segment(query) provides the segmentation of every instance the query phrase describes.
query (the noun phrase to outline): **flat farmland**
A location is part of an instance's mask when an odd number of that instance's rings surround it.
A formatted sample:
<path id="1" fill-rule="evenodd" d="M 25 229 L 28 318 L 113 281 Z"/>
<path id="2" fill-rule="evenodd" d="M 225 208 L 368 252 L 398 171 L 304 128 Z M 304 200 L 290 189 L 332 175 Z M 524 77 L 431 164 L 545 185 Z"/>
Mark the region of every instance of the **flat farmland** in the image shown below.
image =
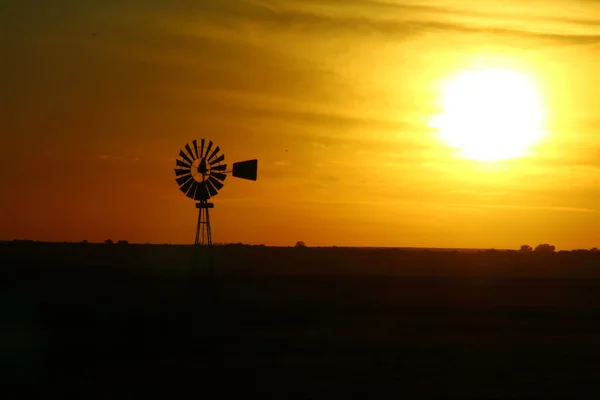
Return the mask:
<path id="1" fill-rule="evenodd" d="M 5 243 L 0 246 L 3 280 L 2 305 L 6 378 L 21 390 L 52 394 L 69 393 L 98 399 L 124 392 L 162 397 L 192 394 L 200 398 L 224 398 L 244 396 L 267 398 L 333 398 L 430 397 L 497 398 L 566 397 L 596 391 L 600 357 L 600 258 L 596 252 L 565 252 L 550 254 L 339 248 L 274 248 L 258 246 L 219 246 L 214 249 L 215 277 L 209 280 L 204 250 L 188 246 Z"/>

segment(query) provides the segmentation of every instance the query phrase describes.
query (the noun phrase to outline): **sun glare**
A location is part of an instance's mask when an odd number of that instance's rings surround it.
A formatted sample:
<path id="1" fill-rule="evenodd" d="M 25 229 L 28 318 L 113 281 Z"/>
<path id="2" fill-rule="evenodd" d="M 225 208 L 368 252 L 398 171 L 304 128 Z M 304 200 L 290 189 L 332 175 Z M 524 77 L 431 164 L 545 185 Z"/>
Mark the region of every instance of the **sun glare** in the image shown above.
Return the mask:
<path id="1" fill-rule="evenodd" d="M 438 131 L 441 139 L 449 145 L 460 150 L 462 157 L 479 161 L 495 161 L 519 157 L 527 154 L 527 150 L 544 135 L 543 124 L 543 108 L 534 84 L 527 76 L 507 69 L 491 69 L 474 70 L 461 72 L 444 83 L 441 89 L 440 98 L 441 113 L 431 120 L 430 126 Z"/>

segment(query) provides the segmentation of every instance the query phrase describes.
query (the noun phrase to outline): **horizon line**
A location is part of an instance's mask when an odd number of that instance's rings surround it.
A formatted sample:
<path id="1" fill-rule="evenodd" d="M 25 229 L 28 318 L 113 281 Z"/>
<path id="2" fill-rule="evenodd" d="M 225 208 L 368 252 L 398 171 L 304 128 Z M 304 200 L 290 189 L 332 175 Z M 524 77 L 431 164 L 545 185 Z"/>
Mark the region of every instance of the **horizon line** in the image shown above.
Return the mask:
<path id="1" fill-rule="evenodd" d="M 260 247 L 283 248 L 308 247 L 313 248 L 347 248 L 370 249 L 387 249 L 410 250 L 425 250 L 448 251 L 490 251 L 490 250 L 502 252 L 513 251 L 517 251 L 520 249 L 506 248 L 484 247 L 431 247 L 409 246 L 363 246 L 341 245 L 318 245 L 312 246 L 304 244 L 304 246 L 290 245 L 278 245 L 254 244 L 239 242 L 230 242 L 226 243 L 215 243 L 212 245 L 216 247 L 225 246 L 249 246 Z M 0 243 L 13 243 L 56 244 L 89 244 L 106 245 L 105 241 L 99 242 L 93 242 L 85 240 L 77 241 L 48 241 L 29 239 L 14 239 L 10 240 L 0 240 Z M 126 240 L 111 241 L 115 245 L 177 246 L 188 246 L 192 247 L 197 245 L 190 243 L 170 243 L 130 242 Z M 555 249 L 556 252 L 563 250 L 567 251 L 586 250 L 594 249 L 597 247 L 588 248 Z"/>

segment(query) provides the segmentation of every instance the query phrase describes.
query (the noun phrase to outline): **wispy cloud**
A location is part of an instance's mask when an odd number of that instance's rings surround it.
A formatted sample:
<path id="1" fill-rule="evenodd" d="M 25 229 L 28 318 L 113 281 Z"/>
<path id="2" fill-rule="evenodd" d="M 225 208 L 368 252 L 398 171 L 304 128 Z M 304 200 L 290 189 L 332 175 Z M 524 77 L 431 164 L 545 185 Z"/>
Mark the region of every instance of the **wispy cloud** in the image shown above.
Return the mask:
<path id="1" fill-rule="evenodd" d="M 600 211 L 596 209 L 574 207 L 552 206 L 521 205 L 499 204 L 485 204 L 451 203 L 441 203 L 440 205 L 453 207 L 466 208 L 477 208 L 500 209 L 532 210 L 554 211 L 561 212 L 593 213 L 597 213 Z"/>
<path id="2" fill-rule="evenodd" d="M 326 0 L 313 0 L 300 3 L 288 1 L 271 1 L 249 2 L 262 11 L 252 16 L 261 18 L 261 23 L 280 24 L 289 28 L 303 27 L 333 31 L 338 30 L 357 33 L 362 29 L 396 36 L 406 36 L 433 31 L 454 31 L 472 33 L 491 33 L 518 36 L 527 36 L 553 40 L 586 43 L 596 40 L 600 34 L 600 19 L 590 19 L 588 15 L 595 15 L 594 11 L 599 11 L 597 4 L 591 2 L 581 6 L 581 10 L 589 9 L 585 19 L 566 12 L 558 16 L 555 9 L 560 9 L 560 4 L 555 3 L 554 13 L 545 11 L 546 7 L 520 2 L 504 2 L 500 5 L 491 5 L 486 3 L 486 7 L 474 7 L 472 2 L 456 1 L 449 7 L 447 2 L 436 5 L 408 1 L 402 2 L 359 0 L 345 1 L 343 10 L 339 8 L 339 3 Z M 582 32 L 582 27 L 586 28 L 589 34 L 578 34 L 573 32 Z"/>
<path id="3" fill-rule="evenodd" d="M 472 3 L 452 7 L 405 2 L 354 1 L 344 2 L 343 9 L 330 1 L 293 2 L 289 1 L 259 2 L 243 2 L 234 7 L 232 2 L 228 12 L 219 9 L 207 11 L 210 17 L 205 18 L 209 24 L 217 22 L 237 26 L 243 31 L 271 31 L 301 34 L 308 38 L 320 35 L 326 37 L 367 38 L 376 35 L 390 39 L 401 40 L 428 33 L 446 33 L 479 34 L 520 39 L 526 38 L 548 43 L 576 45 L 597 44 L 600 40 L 600 19 L 591 19 L 579 18 L 567 15 L 559 16 L 547 15 L 533 7 L 522 10 L 522 4 L 515 2 L 506 7 L 497 7 L 490 9 L 473 7 Z M 238 12 L 230 12 L 235 8 Z M 592 10 L 594 6 L 587 6 Z"/>
<path id="4" fill-rule="evenodd" d="M 392 119 L 376 118 L 352 114 L 343 110 L 327 110 L 322 107 L 314 106 L 294 107 L 277 105 L 277 101 L 262 105 L 237 98 L 233 96 L 227 97 L 214 93 L 210 96 L 211 102 L 208 97 L 203 104 L 213 110 L 229 111 L 240 117 L 254 119 L 268 119 L 290 121 L 307 125 L 317 125 L 326 126 L 335 130 L 341 131 L 350 127 L 359 128 L 381 129 L 393 131 L 400 131 L 408 129 L 428 129 L 422 125 L 398 118 Z"/>

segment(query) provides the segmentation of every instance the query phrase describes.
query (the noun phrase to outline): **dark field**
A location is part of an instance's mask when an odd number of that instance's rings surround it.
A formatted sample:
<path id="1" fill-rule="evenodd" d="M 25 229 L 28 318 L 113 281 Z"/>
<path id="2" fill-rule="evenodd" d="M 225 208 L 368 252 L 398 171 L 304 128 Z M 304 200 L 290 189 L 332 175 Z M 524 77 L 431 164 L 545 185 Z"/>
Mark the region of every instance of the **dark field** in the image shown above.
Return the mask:
<path id="1" fill-rule="evenodd" d="M 32 390 L 46 394 L 71 393 L 87 398 L 104 398 L 126 392 L 165 398 L 183 395 L 199 398 L 359 398 L 452 396 L 462 398 L 589 397 L 600 381 L 600 254 L 594 253 L 525 254 L 500 252 L 436 252 L 392 249 L 282 248 L 239 246 L 215 247 L 216 286 L 207 279 L 202 249 L 184 246 L 0 243 L 2 336 L 1 341 L 5 370 L 2 378 L 24 393 Z"/>

